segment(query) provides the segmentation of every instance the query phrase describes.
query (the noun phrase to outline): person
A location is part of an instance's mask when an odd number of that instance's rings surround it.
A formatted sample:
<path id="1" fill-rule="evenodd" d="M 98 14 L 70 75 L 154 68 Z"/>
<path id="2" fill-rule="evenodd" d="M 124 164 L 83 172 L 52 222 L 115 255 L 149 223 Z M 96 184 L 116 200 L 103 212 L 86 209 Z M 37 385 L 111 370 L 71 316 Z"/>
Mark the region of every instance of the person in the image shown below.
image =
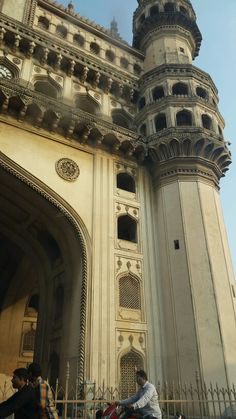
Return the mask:
<path id="1" fill-rule="evenodd" d="M 0 404 L 0 418 L 6 418 L 14 413 L 16 419 L 40 419 L 39 410 L 34 389 L 28 385 L 28 373 L 26 368 L 18 368 L 13 372 L 12 383 L 13 388 L 19 390 L 10 397 L 10 398 Z"/>
<path id="2" fill-rule="evenodd" d="M 30 381 L 35 389 L 36 391 L 36 395 L 40 412 L 40 419 L 58 419 L 58 415 L 52 393 L 51 389 L 47 381 L 42 378 L 41 368 L 39 364 L 35 363 L 31 363 L 28 367 L 28 372 Z"/>
<path id="3" fill-rule="evenodd" d="M 118 405 L 128 407 L 127 414 L 124 416 L 128 417 L 134 414 L 134 416 L 140 417 L 147 419 L 151 419 L 155 418 L 157 419 L 161 419 L 162 416 L 158 400 L 158 395 L 156 389 L 154 385 L 148 382 L 147 376 L 146 372 L 142 370 L 138 370 L 136 373 L 136 381 L 140 387 L 137 393 L 129 398 L 124 400 L 120 400 L 115 403 Z"/>

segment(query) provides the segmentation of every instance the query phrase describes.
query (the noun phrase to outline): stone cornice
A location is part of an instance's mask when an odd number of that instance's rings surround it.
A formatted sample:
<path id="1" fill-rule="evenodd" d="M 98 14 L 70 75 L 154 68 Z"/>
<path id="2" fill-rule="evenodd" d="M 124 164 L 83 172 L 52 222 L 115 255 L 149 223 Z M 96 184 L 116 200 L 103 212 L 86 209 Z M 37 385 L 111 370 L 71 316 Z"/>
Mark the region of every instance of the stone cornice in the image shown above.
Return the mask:
<path id="1" fill-rule="evenodd" d="M 145 19 L 134 34 L 133 43 L 134 48 L 139 49 L 146 35 L 150 32 L 160 27 L 165 26 L 179 26 L 184 29 L 191 33 L 195 43 L 195 49 L 193 54 L 193 58 L 198 55 L 202 39 L 201 34 L 195 21 L 189 18 L 181 13 L 176 11 L 176 12 L 167 13 L 161 12 L 155 16 L 150 16 Z"/>
<path id="2" fill-rule="evenodd" d="M 12 114 L 12 107 L 11 98 L 17 98 L 18 102 L 17 112 L 13 112 L 18 120 L 22 122 L 26 120 L 36 127 L 41 128 L 52 133 L 61 132 L 63 127 L 64 136 L 69 140 L 73 139 L 81 144 L 87 144 L 119 154 L 126 155 L 139 161 L 143 161 L 147 153 L 145 143 L 136 132 L 121 127 L 105 120 L 100 116 L 93 115 L 48 97 L 41 93 L 33 91 L 25 86 L 20 85 L 18 79 L 14 82 L 0 79 L 0 89 L 3 100 L 1 110 L 3 114 Z M 30 110 L 32 114 L 32 108 L 35 114 L 28 121 L 27 116 Z"/>
<path id="3" fill-rule="evenodd" d="M 218 95 L 218 90 L 209 74 L 205 72 L 197 67 L 190 64 L 164 64 L 150 71 L 145 73 L 141 76 L 139 84 L 141 88 L 143 87 L 145 88 L 159 78 L 163 77 L 164 79 L 171 78 L 175 79 L 179 77 L 190 78 L 194 78 L 200 82 L 205 83 L 212 89 L 216 96 Z"/>
<path id="4" fill-rule="evenodd" d="M 210 172 L 213 177 L 218 181 L 225 173 L 231 163 L 231 154 L 227 147 L 226 143 L 220 137 L 207 132 L 207 130 L 190 127 L 175 129 L 174 128 L 166 130 L 162 135 L 158 137 L 153 135 L 148 142 L 148 150 L 149 156 L 159 172 L 160 171 L 161 166 L 168 176 L 174 174 L 172 173 L 168 174 L 169 170 L 165 169 L 171 165 L 171 171 L 176 170 L 175 167 L 179 169 L 184 165 L 190 169 L 184 172 L 184 176 L 188 176 L 189 173 L 194 174 L 197 167 L 200 163 L 207 168 L 206 173 Z"/>
<path id="5" fill-rule="evenodd" d="M 208 184 L 214 187 L 218 190 L 219 188 L 219 180 L 222 175 L 217 165 L 210 161 L 202 158 L 190 157 L 187 160 L 184 156 L 183 158 L 174 158 L 166 162 L 162 162 L 157 166 L 152 166 L 151 172 L 152 172 L 155 187 L 159 187 L 163 186 L 180 181 L 193 182 L 200 181 Z"/>
<path id="6" fill-rule="evenodd" d="M 139 51 L 130 46 L 126 41 L 121 38 L 118 39 L 111 36 L 110 31 L 102 26 L 82 16 L 78 13 L 69 13 L 66 7 L 62 5 L 55 1 L 49 0 L 38 0 L 38 5 L 63 18 L 75 25 L 80 27 L 93 34 L 102 38 L 111 44 L 119 47 L 124 50 L 130 54 L 135 55 L 138 59 L 143 58 L 143 54 Z"/>
<path id="7" fill-rule="evenodd" d="M 47 32 L 34 29 L 19 22 L 1 13 L 0 14 L 0 26 L 6 30 L 24 39 L 34 43 L 44 48 L 47 48 L 55 53 L 55 52 L 69 59 L 98 71 L 107 76 L 115 79 L 120 82 L 125 82 L 135 88 L 138 82 L 139 77 L 119 68 L 119 69 L 100 59 L 95 56 L 73 46 Z"/>

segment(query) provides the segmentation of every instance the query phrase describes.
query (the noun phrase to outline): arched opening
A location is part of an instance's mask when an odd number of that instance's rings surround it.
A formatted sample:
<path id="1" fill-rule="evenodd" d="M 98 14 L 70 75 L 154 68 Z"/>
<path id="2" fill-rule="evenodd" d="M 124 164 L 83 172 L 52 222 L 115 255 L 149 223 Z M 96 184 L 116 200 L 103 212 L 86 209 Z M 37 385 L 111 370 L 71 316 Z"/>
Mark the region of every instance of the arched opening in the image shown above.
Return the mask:
<path id="1" fill-rule="evenodd" d="M 59 91 L 58 90 L 50 81 L 46 80 L 40 80 L 35 82 L 34 87 L 35 91 L 42 93 L 45 95 L 55 99 L 57 99 L 59 95 Z"/>
<path id="2" fill-rule="evenodd" d="M 123 172 L 117 174 L 117 188 L 130 192 L 135 193 L 135 181 L 133 177 L 129 174 L 125 172 Z"/>
<path id="3" fill-rule="evenodd" d="M 48 30 L 49 28 L 49 20 L 44 16 L 40 16 L 38 20 L 38 25 L 41 29 Z"/>
<path id="4" fill-rule="evenodd" d="M 179 11 L 180 9 L 180 12 L 186 16 L 188 16 L 188 12 L 186 8 L 184 6 L 180 6 Z"/>
<path id="5" fill-rule="evenodd" d="M 163 96 L 164 98 L 164 90 L 162 86 L 158 86 L 154 88 L 152 92 L 152 96 L 154 101 L 161 99 Z"/>
<path id="6" fill-rule="evenodd" d="M 81 110 L 94 115 L 98 114 L 100 111 L 100 107 L 98 103 L 91 97 L 85 94 L 81 94 L 76 96 L 75 103 L 77 108 L 81 109 Z"/>
<path id="7" fill-rule="evenodd" d="M 30 181 L 26 176 L 26 172 L 0 153 L 0 174 L 2 190 L 1 196 L 0 215 L 0 331 L 1 338 L 0 343 L 1 358 L 0 363 L 0 377 L 10 376 L 17 365 L 25 366 L 34 359 L 42 365 L 44 375 L 48 377 L 50 360 L 49 347 L 60 355 L 61 359 L 66 359 L 70 362 L 72 375 L 76 378 L 77 361 L 80 357 L 84 358 L 84 346 L 78 352 L 84 327 L 80 301 L 81 295 L 87 287 L 84 283 L 83 255 L 86 256 L 82 235 L 76 229 L 77 223 L 73 224 L 73 215 L 65 209 L 64 205 L 68 205 L 48 188 L 46 192 L 42 192 L 44 185 L 30 176 Z M 62 325 L 60 334 L 55 335 L 53 320 L 61 316 L 65 318 L 70 318 L 70 328 Z M 63 296 L 61 289 L 55 294 L 51 283 L 58 283 L 60 279 L 62 284 L 67 284 L 67 294 Z M 2 167 L 3 162 L 7 162 L 7 167 L 12 168 L 10 172 Z M 57 308 L 53 317 L 55 298 L 57 302 Z M 76 340 L 78 348 L 73 348 Z"/>
<path id="8" fill-rule="evenodd" d="M 133 277 L 132 275 L 128 274 L 129 275 L 122 276 L 119 280 L 119 307 L 125 308 L 126 309 L 137 310 L 141 310 L 141 295 L 140 284 L 139 280 Z"/>
<path id="9" fill-rule="evenodd" d="M 174 84 L 172 90 L 173 95 L 188 95 L 188 88 L 187 84 L 179 82 L 179 83 Z"/>
<path id="10" fill-rule="evenodd" d="M 157 16 L 159 13 L 159 9 L 157 5 L 153 6 L 150 8 L 150 16 L 153 17 Z"/>
<path id="11" fill-rule="evenodd" d="M 109 50 L 107 50 L 105 56 L 106 54 L 106 59 L 111 62 L 113 62 L 115 59 L 115 53 L 113 51 Z"/>
<path id="12" fill-rule="evenodd" d="M 112 119 L 113 123 L 127 129 L 130 129 L 132 126 L 132 120 L 131 118 L 124 110 L 120 109 L 116 109 L 112 111 Z"/>
<path id="13" fill-rule="evenodd" d="M 90 51 L 94 54 L 98 55 L 100 52 L 100 48 L 98 44 L 94 42 L 91 42 L 90 45 Z"/>
<path id="14" fill-rule="evenodd" d="M 164 7 L 164 12 L 168 13 L 170 12 L 174 12 L 175 10 L 175 8 L 174 3 L 169 2 L 165 4 Z"/>
<path id="15" fill-rule="evenodd" d="M 204 88 L 200 87 L 198 87 L 197 86 L 196 91 L 197 96 L 198 96 L 204 99 L 207 99 L 207 92 Z"/>
<path id="16" fill-rule="evenodd" d="M 155 119 L 155 124 L 156 132 L 160 131 L 166 128 L 167 128 L 166 115 L 164 114 L 159 114 Z"/>
<path id="17" fill-rule="evenodd" d="M 124 57 L 121 57 L 120 62 L 120 64 L 122 68 L 127 69 L 129 65 L 129 64 L 128 60 Z"/>
<path id="18" fill-rule="evenodd" d="M 212 129 L 212 119 L 206 114 L 202 114 L 202 124 L 203 128 L 210 130 Z"/>
<path id="19" fill-rule="evenodd" d="M 146 124 L 142 124 L 140 128 L 139 129 L 140 134 L 145 137 L 147 134 L 147 128 Z"/>
<path id="20" fill-rule="evenodd" d="M 129 241 L 135 243 L 137 243 L 137 222 L 132 218 L 128 215 L 123 215 L 118 218 L 118 239 Z"/>
<path id="21" fill-rule="evenodd" d="M 177 127 L 178 126 L 192 126 L 192 113 L 190 111 L 184 110 L 183 111 L 179 111 L 176 116 Z"/>
<path id="22" fill-rule="evenodd" d="M 142 70 L 140 66 L 138 64 L 134 64 L 133 68 L 134 70 L 134 74 L 139 75 L 140 75 Z"/>
<path id="23" fill-rule="evenodd" d="M 32 327 L 32 329 L 28 331 L 24 334 L 23 339 L 22 351 L 25 352 L 34 352 L 35 340 L 36 332 Z"/>
<path id="24" fill-rule="evenodd" d="M 120 360 L 120 380 L 121 398 L 124 399 L 136 393 L 136 371 L 142 369 L 144 369 L 143 360 L 142 356 L 133 350 L 132 350 L 122 356 Z"/>
<path id="25" fill-rule="evenodd" d="M 144 108 L 146 104 L 146 100 L 145 97 L 141 97 L 139 100 L 138 105 L 139 110 L 143 109 Z"/>
<path id="26" fill-rule="evenodd" d="M 145 14 L 144 13 L 140 16 L 139 21 L 139 23 L 142 24 L 145 20 Z"/>
<path id="27" fill-rule="evenodd" d="M 83 47 L 85 42 L 84 38 L 83 36 L 79 34 L 75 34 L 73 37 L 73 42 L 77 45 L 81 47 Z"/>
<path id="28" fill-rule="evenodd" d="M 68 36 L 67 35 L 68 32 L 66 27 L 62 25 L 58 25 L 56 28 L 56 33 L 60 38 L 64 39 Z"/>

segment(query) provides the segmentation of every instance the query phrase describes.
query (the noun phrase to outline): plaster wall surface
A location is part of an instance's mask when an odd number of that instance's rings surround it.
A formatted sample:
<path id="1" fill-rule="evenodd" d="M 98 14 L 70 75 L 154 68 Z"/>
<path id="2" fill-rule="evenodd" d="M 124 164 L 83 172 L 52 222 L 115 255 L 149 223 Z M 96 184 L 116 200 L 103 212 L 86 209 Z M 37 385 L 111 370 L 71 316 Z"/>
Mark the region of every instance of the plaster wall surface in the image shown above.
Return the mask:
<path id="1" fill-rule="evenodd" d="M 26 4 L 26 0 L 8 0 L 3 3 L 2 13 L 3 13 L 13 18 L 14 19 L 21 21 L 23 20 L 25 4 Z"/>
<path id="2" fill-rule="evenodd" d="M 21 130 L 2 123 L 0 130 L 0 137 L 1 151 L 26 170 L 31 173 L 51 188 L 70 204 L 80 216 L 89 232 L 90 236 L 92 232 L 92 194 L 93 172 L 93 155 L 65 145 L 50 140 L 34 133 Z M 55 164 L 59 159 L 64 157 L 71 158 L 79 165 L 80 173 L 78 180 L 74 182 L 68 182 L 59 177 L 55 169 Z"/>

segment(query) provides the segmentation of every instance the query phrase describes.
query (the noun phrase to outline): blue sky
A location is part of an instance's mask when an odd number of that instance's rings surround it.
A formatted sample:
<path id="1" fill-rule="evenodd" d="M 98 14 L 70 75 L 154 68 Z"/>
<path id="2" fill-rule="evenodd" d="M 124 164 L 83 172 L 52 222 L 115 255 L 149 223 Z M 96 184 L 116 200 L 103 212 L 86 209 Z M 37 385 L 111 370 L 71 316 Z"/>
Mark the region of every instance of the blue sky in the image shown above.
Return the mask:
<path id="1" fill-rule="evenodd" d="M 230 147 L 233 157 L 236 156 L 236 82 L 234 80 L 236 73 L 236 0 L 191 0 L 197 15 L 199 27 L 202 33 L 203 39 L 202 45 L 199 56 L 195 61 L 194 64 L 210 74 L 214 81 L 219 91 L 220 103 L 220 111 L 225 119 L 226 125 L 224 134 L 226 139 L 232 143 Z M 105 27 L 109 27 L 111 19 L 115 17 L 118 22 L 119 32 L 124 39 L 131 43 L 132 41 L 132 16 L 133 12 L 137 6 L 137 0 L 74 0 L 73 3 L 77 12 L 86 17 Z M 236 157 L 226 176 L 221 182 L 221 195 L 224 214 L 235 272 L 236 272 L 236 196 L 234 198 L 236 178 Z M 69 1 L 61 0 L 60 3 L 67 5 Z"/>

